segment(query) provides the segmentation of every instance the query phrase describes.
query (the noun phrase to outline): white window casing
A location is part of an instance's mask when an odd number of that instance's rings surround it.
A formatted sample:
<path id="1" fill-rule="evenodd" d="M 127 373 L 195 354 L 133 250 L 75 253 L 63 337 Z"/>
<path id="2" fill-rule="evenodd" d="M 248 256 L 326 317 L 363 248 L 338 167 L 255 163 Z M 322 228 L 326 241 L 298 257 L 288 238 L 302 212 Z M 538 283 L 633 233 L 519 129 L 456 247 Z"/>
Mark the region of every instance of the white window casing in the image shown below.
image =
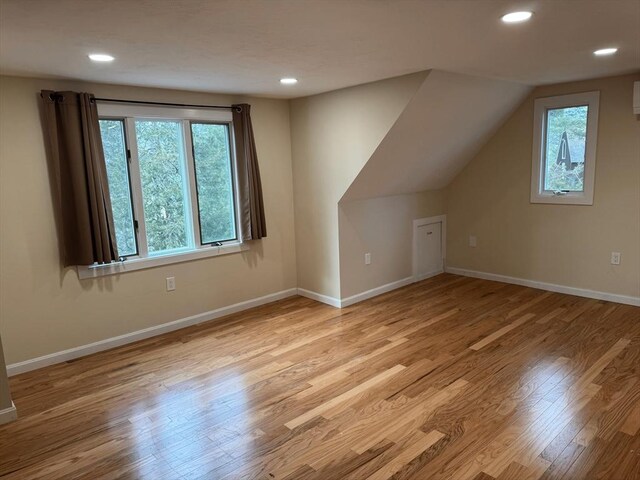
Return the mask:
<path id="1" fill-rule="evenodd" d="M 534 103 L 534 119 L 531 188 L 530 203 L 593 205 L 596 161 L 599 101 L 599 91 L 588 92 L 541 98 L 536 99 Z M 577 106 L 588 106 L 585 150 L 583 192 L 555 192 L 544 189 L 545 152 L 547 125 L 547 112 L 552 109 L 567 108 Z"/>

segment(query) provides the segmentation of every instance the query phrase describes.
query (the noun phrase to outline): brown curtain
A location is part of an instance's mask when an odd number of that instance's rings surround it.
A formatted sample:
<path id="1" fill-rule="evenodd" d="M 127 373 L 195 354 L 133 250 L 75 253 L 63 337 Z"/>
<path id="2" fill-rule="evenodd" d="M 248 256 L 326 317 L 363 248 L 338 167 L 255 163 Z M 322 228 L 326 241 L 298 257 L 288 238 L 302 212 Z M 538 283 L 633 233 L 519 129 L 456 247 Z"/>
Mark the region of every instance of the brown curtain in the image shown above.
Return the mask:
<path id="1" fill-rule="evenodd" d="M 261 181 L 254 137 L 250 114 L 250 105 L 246 104 L 233 105 L 233 125 L 235 142 L 240 210 L 240 240 L 250 240 L 259 239 L 267 236 Z"/>
<path id="2" fill-rule="evenodd" d="M 54 197 L 57 201 L 62 260 L 63 266 L 86 265 L 97 263 L 107 263 L 117 260 L 118 256 L 108 183 L 96 104 L 93 95 L 85 93 L 41 91 L 45 136 L 49 142 L 48 154 L 53 176 Z"/>

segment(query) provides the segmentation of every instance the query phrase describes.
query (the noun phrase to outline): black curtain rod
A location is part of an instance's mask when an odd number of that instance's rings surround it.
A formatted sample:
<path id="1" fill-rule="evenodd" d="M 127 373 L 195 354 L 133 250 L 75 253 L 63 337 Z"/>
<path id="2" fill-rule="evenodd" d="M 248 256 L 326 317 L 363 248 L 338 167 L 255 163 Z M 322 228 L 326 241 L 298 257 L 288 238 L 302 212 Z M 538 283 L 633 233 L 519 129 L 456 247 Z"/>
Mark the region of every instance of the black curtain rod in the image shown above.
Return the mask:
<path id="1" fill-rule="evenodd" d="M 241 113 L 242 109 L 240 106 L 212 105 L 194 104 L 171 103 L 165 102 L 143 101 L 130 100 L 107 98 L 94 97 L 92 101 L 99 102 L 122 103 L 131 104 L 150 105 L 186 108 L 220 109 L 235 110 Z M 62 99 L 63 95 L 59 94 L 50 94 L 50 98 L 53 100 Z"/>
<path id="2" fill-rule="evenodd" d="M 224 109 L 241 111 L 241 107 L 237 106 L 213 105 L 191 104 L 173 103 L 164 102 L 144 101 L 127 100 L 107 98 L 99 98 L 97 97 L 93 99 L 97 102 L 124 103 L 131 104 L 151 105 L 188 108 L 196 108 L 219 109 Z"/>

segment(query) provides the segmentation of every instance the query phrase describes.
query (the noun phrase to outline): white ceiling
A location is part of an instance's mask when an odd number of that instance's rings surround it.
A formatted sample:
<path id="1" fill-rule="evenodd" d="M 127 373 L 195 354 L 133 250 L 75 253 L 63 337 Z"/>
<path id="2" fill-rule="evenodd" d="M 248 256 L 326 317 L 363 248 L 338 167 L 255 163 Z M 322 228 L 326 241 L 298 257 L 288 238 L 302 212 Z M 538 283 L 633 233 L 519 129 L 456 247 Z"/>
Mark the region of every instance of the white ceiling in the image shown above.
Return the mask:
<path id="1" fill-rule="evenodd" d="M 486 142 L 529 93 L 532 87 L 516 83 L 432 70 L 411 100 L 343 196 L 342 201 L 394 195 L 444 188 L 477 153 Z"/>
<path id="2" fill-rule="evenodd" d="M 432 68 L 532 84 L 550 83 L 629 72 L 640 69 L 640 0 L 240 0 L 0 0 L 0 72 L 7 74 L 48 76 L 114 83 L 284 97 L 302 96 Z M 504 26 L 499 20 L 500 14 L 517 9 L 531 9 L 536 13 L 529 23 Z M 117 57 L 113 64 L 100 65 L 89 62 L 86 55 L 91 52 L 107 52 Z M 619 54 L 608 58 L 594 58 L 592 50 L 611 45 L 619 46 Z M 283 76 L 295 76 L 301 81 L 294 87 L 280 86 L 278 79 Z"/>

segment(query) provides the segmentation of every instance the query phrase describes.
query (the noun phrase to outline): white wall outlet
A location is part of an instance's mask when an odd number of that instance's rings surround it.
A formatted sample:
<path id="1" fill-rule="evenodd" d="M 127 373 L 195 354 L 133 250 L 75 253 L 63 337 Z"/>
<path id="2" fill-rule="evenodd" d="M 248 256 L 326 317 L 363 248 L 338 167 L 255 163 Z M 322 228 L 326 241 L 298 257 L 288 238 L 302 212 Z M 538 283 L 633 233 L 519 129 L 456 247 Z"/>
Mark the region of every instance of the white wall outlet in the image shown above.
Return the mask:
<path id="1" fill-rule="evenodd" d="M 365 265 L 370 265 L 371 263 L 371 253 L 365 253 L 364 260 L 365 261 Z"/>
<path id="2" fill-rule="evenodd" d="M 477 245 L 477 237 L 473 235 L 469 236 L 469 246 L 472 247 L 476 247 Z"/>
<path id="3" fill-rule="evenodd" d="M 621 253 L 619 252 L 612 252 L 611 255 L 611 264 L 614 265 L 619 265 L 621 261 Z"/>
<path id="4" fill-rule="evenodd" d="M 176 289 L 175 278 L 176 277 L 166 277 L 166 291 L 173 291 Z"/>

